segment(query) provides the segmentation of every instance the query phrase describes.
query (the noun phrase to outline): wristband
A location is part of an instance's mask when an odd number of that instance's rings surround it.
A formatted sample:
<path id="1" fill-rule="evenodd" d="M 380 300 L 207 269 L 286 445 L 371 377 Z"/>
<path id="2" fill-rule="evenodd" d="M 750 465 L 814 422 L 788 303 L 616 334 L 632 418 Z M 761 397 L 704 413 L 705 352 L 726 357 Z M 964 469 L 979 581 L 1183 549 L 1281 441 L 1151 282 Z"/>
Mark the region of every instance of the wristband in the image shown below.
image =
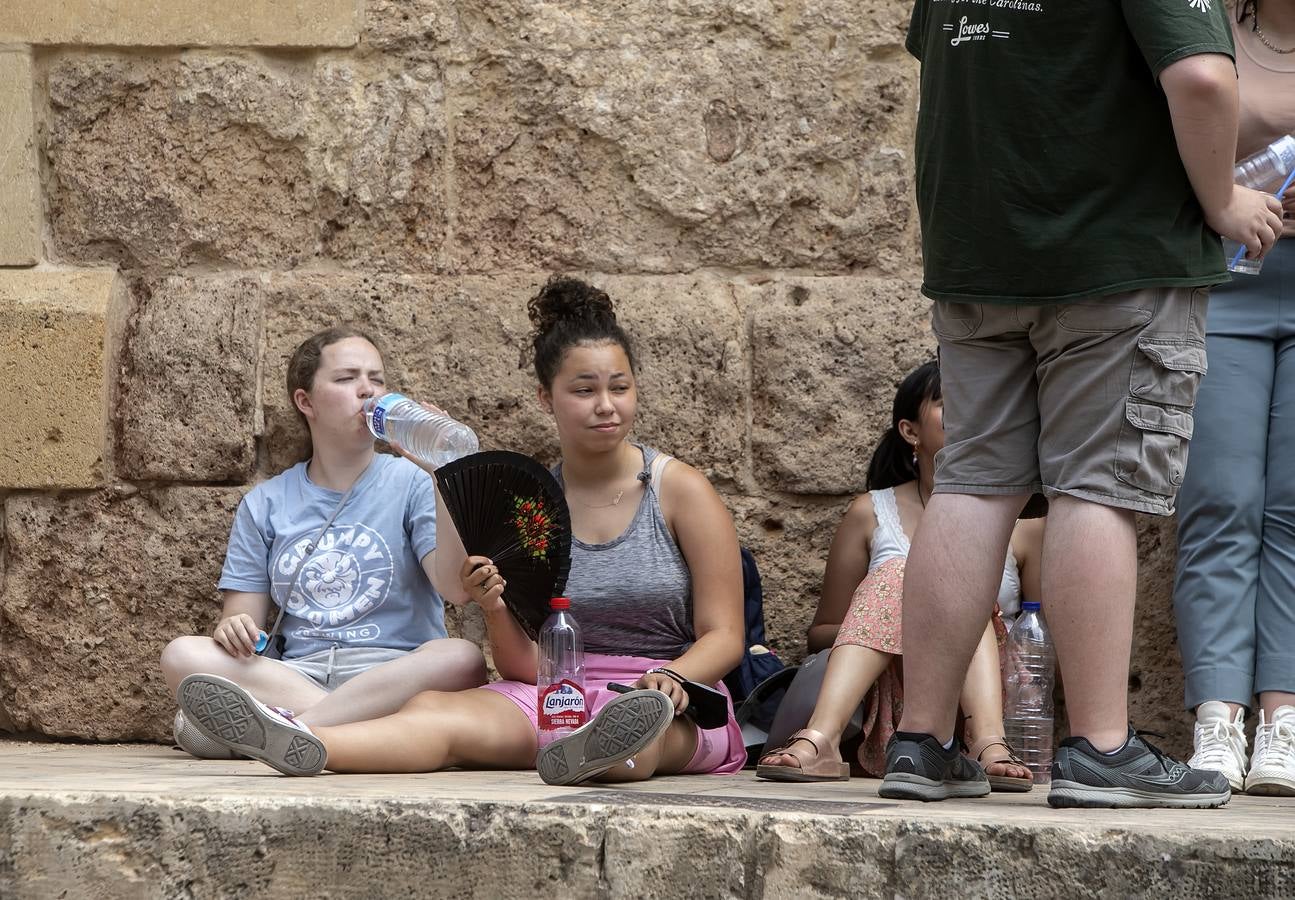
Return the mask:
<path id="1" fill-rule="evenodd" d="M 655 667 L 646 671 L 644 674 L 664 674 L 683 686 L 687 680 L 678 673 L 666 667 Z"/>

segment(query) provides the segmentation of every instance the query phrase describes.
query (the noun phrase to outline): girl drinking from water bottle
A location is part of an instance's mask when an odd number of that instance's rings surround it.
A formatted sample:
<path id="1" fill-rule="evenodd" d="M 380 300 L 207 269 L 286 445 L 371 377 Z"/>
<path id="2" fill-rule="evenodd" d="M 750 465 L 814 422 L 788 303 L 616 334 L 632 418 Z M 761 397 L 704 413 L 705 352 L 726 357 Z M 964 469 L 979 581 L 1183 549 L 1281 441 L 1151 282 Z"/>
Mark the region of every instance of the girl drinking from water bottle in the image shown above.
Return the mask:
<path id="1" fill-rule="evenodd" d="M 220 582 L 224 610 L 211 636 L 181 636 L 166 646 L 160 663 L 172 693 L 184 677 L 195 672 L 214 673 L 238 684 L 264 703 L 293 710 L 299 722 L 328 726 L 396 712 L 411 697 L 424 689 L 459 690 L 485 683 L 484 657 L 474 643 L 446 637 L 441 599 L 433 588 L 437 538 L 435 496 L 431 476 L 404 459 L 376 453 L 362 410 L 365 400 L 386 392 L 383 358 L 373 338 L 351 327 L 335 327 L 311 336 L 295 349 L 288 366 L 287 396 L 309 430 L 311 457 L 252 489 L 238 506 Z M 230 758 L 230 749 L 208 740 L 179 713 L 174 727 L 177 745 L 202 758 Z M 262 626 L 274 607 L 282 608 L 280 660 L 256 653 Z"/>
<path id="2" fill-rule="evenodd" d="M 203 675 L 188 678 L 180 691 L 185 709 L 208 734 L 241 734 L 222 743 L 289 774 L 312 774 L 326 768 L 339 772 L 423 772 L 449 768 L 538 768 L 548 783 L 642 780 L 654 774 L 727 773 L 741 769 L 746 751 L 731 708 L 724 726 L 703 731 L 682 714 L 689 705 L 684 680 L 723 687 L 721 678 L 737 664 L 743 652 L 742 574 L 735 527 L 718 494 L 698 470 L 630 439 L 638 405 L 634 353 L 605 293 L 574 278 L 553 278 L 529 304 L 539 403 L 556 423 L 562 458 L 555 471 L 568 501 L 573 537 L 567 593 L 585 640 L 587 692 L 594 717 L 585 727 L 537 752 L 536 707 L 537 650 L 500 599 L 508 588 L 490 560 L 458 553 L 458 586 L 445 597 L 455 603 L 478 603 L 485 616 L 496 666 L 504 679 L 473 691 L 420 693 L 394 713 L 344 725 L 317 727 L 257 703 L 250 694 L 222 679 Z M 624 682 L 637 690 L 618 695 L 605 689 L 609 682 Z M 452 539 L 447 534 L 437 554 L 448 552 Z"/>

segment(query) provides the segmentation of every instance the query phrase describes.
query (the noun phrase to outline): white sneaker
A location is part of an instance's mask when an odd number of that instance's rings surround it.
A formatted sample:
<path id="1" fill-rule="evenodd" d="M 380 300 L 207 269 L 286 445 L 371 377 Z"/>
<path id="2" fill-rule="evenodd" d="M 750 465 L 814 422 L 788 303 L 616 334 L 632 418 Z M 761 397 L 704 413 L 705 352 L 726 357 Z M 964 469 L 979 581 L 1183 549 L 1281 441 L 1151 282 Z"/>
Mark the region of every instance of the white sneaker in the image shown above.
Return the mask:
<path id="1" fill-rule="evenodd" d="M 1295 707 L 1287 705 L 1277 709 L 1271 722 L 1267 722 L 1262 710 L 1260 714 L 1260 723 L 1256 732 L 1256 747 L 1251 768 L 1245 783 L 1246 792 L 1250 794 L 1277 796 L 1295 796 Z"/>
<path id="2" fill-rule="evenodd" d="M 285 774 L 294 775 L 313 775 L 321 771 L 326 763 L 326 750 L 323 743 L 304 723 L 298 722 L 290 711 L 262 704 L 243 688 L 228 679 L 208 674 L 193 674 L 182 680 L 178 692 L 178 699 L 186 720 L 208 739 L 236 753 L 257 759 Z"/>
<path id="3" fill-rule="evenodd" d="M 1243 730 L 1244 710 L 1238 710 L 1234 715 L 1230 714 L 1227 704 L 1219 701 L 1208 701 L 1197 706 L 1197 718 L 1194 728 L 1194 753 L 1188 762 L 1189 768 L 1219 772 L 1226 777 L 1234 793 L 1240 793 L 1245 783 L 1247 741 Z"/>
<path id="4" fill-rule="evenodd" d="M 173 724 L 173 733 L 174 743 L 183 750 L 200 759 L 216 759 L 227 760 L 236 758 L 236 754 L 226 746 L 208 738 L 185 718 L 183 711 L 177 711 Z"/>

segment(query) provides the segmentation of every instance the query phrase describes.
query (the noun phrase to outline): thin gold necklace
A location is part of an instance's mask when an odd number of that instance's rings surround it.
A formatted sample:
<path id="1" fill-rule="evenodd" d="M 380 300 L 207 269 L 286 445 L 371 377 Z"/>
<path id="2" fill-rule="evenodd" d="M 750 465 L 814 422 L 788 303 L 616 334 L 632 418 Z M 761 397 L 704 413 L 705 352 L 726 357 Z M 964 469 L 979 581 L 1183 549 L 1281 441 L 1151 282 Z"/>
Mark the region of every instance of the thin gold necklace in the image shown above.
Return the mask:
<path id="1" fill-rule="evenodd" d="M 1282 55 L 1286 55 L 1295 52 L 1295 45 L 1287 49 L 1282 49 L 1273 44 L 1267 37 L 1260 26 L 1256 11 L 1253 15 L 1254 20 L 1253 31 L 1258 37 L 1262 44 L 1275 53 Z"/>
<path id="2" fill-rule="evenodd" d="M 617 493 L 615 497 L 611 502 L 603 504 L 590 504 L 578 498 L 574 498 L 581 505 L 588 509 L 600 509 L 613 507 L 618 505 L 626 492 L 623 488 Z"/>

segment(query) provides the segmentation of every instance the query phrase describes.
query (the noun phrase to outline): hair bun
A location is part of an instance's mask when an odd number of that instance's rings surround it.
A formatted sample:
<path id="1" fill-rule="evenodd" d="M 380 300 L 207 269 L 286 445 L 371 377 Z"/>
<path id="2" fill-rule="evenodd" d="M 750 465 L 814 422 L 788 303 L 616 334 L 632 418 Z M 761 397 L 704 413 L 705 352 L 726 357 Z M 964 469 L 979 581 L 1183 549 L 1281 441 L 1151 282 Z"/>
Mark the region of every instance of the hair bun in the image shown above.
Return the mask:
<path id="1" fill-rule="evenodd" d="M 590 322 L 615 325 L 616 318 L 611 299 L 605 292 L 574 277 L 553 275 L 528 303 L 527 310 L 529 318 L 537 334 L 547 333 L 561 322 Z"/>

